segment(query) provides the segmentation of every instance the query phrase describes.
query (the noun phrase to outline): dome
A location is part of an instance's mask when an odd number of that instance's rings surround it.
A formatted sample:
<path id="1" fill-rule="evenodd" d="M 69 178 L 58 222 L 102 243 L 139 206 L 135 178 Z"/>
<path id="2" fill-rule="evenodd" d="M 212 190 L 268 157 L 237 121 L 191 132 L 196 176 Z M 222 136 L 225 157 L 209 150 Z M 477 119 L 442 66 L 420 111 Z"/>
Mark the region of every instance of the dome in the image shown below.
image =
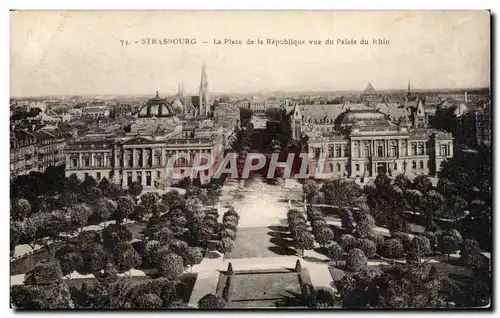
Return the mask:
<path id="1" fill-rule="evenodd" d="M 338 128 L 347 126 L 351 126 L 354 124 L 362 122 L 365 126 L 374 126 L 389 125 L 390 121 L 389 116 L 377 110 L 347 110 L 339 115 L 335 120 L 335 126 Z"/>
<path id="2" fill-rule="evenodd" d="M 157 93 L 156 97 L 148 101 L 140 110 L 138 114 L 138 118 L 146 118 L 155 117 L 159 118 L 164 117 L 170 117 L 175 116 L 175 112 L 172 106 L 164 99 L 159 98 L 158 93 Z"/>

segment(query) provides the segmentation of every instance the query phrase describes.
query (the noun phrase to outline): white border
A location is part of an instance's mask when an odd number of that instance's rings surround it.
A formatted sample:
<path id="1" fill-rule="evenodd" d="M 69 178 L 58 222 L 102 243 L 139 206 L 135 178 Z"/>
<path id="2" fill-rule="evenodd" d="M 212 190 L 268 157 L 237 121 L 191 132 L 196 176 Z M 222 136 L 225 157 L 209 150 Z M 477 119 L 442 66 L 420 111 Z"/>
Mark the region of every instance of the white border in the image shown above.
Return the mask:
<path id="1" fill-rule="evenodd" d="M 363 1 L 353 0 L 338 2 L 312 0 L 304 1 L 279 1 L 282 3 L 272 3 L 268 0 L 255 0 L 246 2 L 234 1 L 201 1 L 183 0 L 176 3 L 169 1 L 153 1 L 149 0 L 133 1 L 105 1 L 101 0 L 55 1 L 44 1 L 43 4 L 35 0 L 29 1 L 2 1 L 2 9 L 0 19 L 1 33 L 5 38 L 9 33 L 9 9 L 28 10 L 66 10 L 70 9 L 117 10 L 169 10 L 194 9 L 226 10 L 230 9 L 243 10 L 247 9 L 274 10 L 310 10 L 314 9 L 331 10 L 401 10 L 405 9 L 414 10 L 432 10 L 445 9 L 450 10 L 491 9 L 496 15 L 500 12 L 498 0 L 453 1 L 435 0 L 422 0 L 411 2 L 381 0 L 369 1 Z M 7 262 L 8 257 L 9 225 L 8 219 L 9 203 L 8 193 L 9 189 L 8 151 L 9 143 L 8 121 L 9 79 L 9 43 L 4 39 L 1 52 L 2 82 L 0 89 L 4 105 L 1 110 L 5 112 L 3 128 L 4 133 L 0 135 L 0 141 L 4 154 L 0 159 L 2 168 L 0 173 L 2 210 L 4 219 L 4 230 L 0 232 L 3 248 L 2 254 L 6 261 L 1 263 L 4 282 L 0 298 L 3 314 L 14 315 L 13 311 L 8 309 L 9 281 L 9 266 Z M 149 312 L 142 314 L 134 312 L 130 314 L 142 316 L 185 315 L 182 313 L 175 313 Z M 388 314 L 401 314 L 401 312 L 370 312 L 371 317 L 377 317 Z M 253 314 L 260 316 L 273 315 L 277 312 L 246 312 L 242 314 Z M 48 314 L 79 316 L 86 313 L 79 312 L 50 313 Z M 351 313 L 334 311 L 321 314 L 328 315 L 343 316 Z M 499 229 L 500 216 L 495 211 L 495 229 Z M 500 110 L 495 110 L 494 122 L 499 123 Z M 431 312 L 421 312 L 414 315 L 425 316 L 436 316 Z M 310 312 L 297 312 L 296 314 L 301 316 L 310 315 Z M 500 190 L 495 186 L 495 195 L 498 199 Z M 494 93 L 498 92 L 498 79 L 494 88 Z M 495 244 L 494 256 L 498 250 L 498 244 Z M 199 315 L 203 313 L 189 312 L 190 315 Z M 495 69 L 491 71 L 496 73 L 498 64 L 494 63 Z M 499 158 L 497 149 L 495 149 L 495 158 Z M 292 312 L 281 312 L 287 316 Z M 498 297 L 495 297 L 496 304 L 498 307 Z M 494 141 L 499 136 L 495 132 Z M 367 313 L 356 313 L 356 315 L 364 315 Z M 498 275 L 495 267 L 495 279 Z M 113 315 L 123 314 L 123 312 L 118 312 Z M 493 103 L 496 108 L 496 97 Z M 403 315 L 410 313 L 404 311 Z M 498 260 L 494 263 L 498 266 Z M 456 315 L 457 311 L 451 314 Z"/>

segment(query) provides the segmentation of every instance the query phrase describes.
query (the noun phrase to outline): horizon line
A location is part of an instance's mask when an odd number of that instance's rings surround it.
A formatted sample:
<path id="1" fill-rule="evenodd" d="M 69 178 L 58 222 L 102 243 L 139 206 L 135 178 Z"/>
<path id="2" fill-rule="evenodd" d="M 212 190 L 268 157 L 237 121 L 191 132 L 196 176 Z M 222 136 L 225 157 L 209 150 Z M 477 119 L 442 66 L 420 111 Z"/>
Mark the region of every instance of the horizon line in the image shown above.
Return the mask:
<path id="1" fill-rule="evenodd" d="M 250 94 L 265 94 L 288 93 L 337 93 L 344 92 L 361 93 L 365 90 L 354 90 L 344 89 L 338 90 L 316 89 L 306 89 L 302 90 L 292 89 L 279 89 L 277 90 L 265 90 L 249 91 L 245 92 L 241 91 L 220 91 L 210 92 L 210 94 L 219 95 Z M 38 95 L 26 95 L 21 96 L 10 95 L 11 99 L 35 98 L 56 97 L 73 97 L 96 96 L 135 96 L 139 97 L 150 96 L 154 96 L 156 91 L 154 89 L 151 93 L 87 93 L 62 93 Z M 411 88 L 411 92 L 450 91 L 484 90 L 483 89 L 491 90 L 491 85 L 489 86 L 461 87 L 459 88 Z M 407 88 L 383 88 L 374 90 L 377 92 L 407 91 Z M 185 95 L 190 96 L 197 96 L 199 93 L 185 92 Z M 170 94 L 160 94 L 160 96 L 175 96 L 179 93 L 177 92 Z"/>

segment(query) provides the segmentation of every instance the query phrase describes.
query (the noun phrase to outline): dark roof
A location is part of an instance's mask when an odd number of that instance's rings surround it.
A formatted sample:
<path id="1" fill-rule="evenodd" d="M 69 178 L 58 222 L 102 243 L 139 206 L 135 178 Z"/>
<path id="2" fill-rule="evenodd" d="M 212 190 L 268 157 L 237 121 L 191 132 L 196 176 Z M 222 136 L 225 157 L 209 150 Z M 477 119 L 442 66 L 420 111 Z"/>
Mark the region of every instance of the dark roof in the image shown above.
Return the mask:
<path id="1" fill-rule="evenodd" d="M 335 120 L 335 126 L 340 128 L 342 126 L 357 124 L 361 124 L 364 126 L 385 126 L 390 124 L 390 120 L 389 116 L 377 110 L 369 109 L 364 110 L 348 110 L 340 114 Z"/>

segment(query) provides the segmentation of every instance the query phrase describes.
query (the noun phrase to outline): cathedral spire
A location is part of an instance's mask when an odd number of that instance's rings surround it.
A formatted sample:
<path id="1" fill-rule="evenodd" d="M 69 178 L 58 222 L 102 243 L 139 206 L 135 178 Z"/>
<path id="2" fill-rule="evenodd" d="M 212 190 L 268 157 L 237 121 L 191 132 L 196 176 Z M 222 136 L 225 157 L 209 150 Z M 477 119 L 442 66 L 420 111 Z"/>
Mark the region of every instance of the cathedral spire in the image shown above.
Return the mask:
<path id="1" fill-rule="evenodd" d="M 199 94 L 199 114 L 202 115 L 207 116 L 210 111 L 210 105 L 208 87 L 208 83 L 206 71 L 206 67 L 205 63 L 203 63 L 202 68 L 200 85 Z"/>

